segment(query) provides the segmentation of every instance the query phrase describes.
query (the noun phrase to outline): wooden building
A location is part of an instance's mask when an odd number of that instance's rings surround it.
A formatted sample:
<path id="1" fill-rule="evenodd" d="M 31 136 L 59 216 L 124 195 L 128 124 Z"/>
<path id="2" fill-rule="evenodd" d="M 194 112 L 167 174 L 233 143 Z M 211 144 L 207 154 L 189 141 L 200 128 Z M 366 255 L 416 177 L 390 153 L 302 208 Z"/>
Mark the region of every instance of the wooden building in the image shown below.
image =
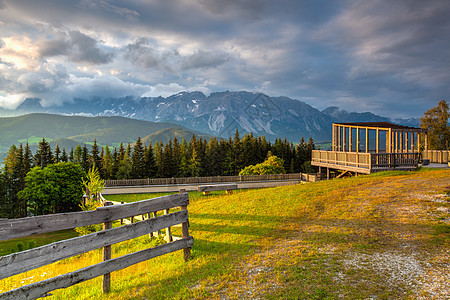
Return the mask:
<path id="1" fill-rule="evenodd" d="M 312 154 L 312 165 L 327 168 L 328 177 L 330 169 L 340 170 L 350 172 L 369 174 L 375 172 L 389 170 L 409 170 L 417 168 L 419 159 L 419 152 L 421 141 L 425 140 L 425 148 L 427 144 L 427 135 L 425 129 L 411 127 L 398 125 L 386 122 L 366 122 L 362 123 L 337 123 L 333 124 L 332 135 L 332 151 L 314 150 Z"/>

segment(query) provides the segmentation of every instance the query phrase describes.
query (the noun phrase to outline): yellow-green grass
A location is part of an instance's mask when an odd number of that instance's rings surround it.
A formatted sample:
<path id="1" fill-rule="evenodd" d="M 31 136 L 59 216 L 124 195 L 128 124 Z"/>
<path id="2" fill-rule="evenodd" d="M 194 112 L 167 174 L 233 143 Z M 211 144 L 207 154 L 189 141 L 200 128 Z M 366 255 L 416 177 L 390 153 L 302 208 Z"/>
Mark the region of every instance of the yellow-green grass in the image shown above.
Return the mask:
<path id="1" fill-rule="evenodd" d="M 101 295 L 101 277 L 66 289 L 55 291 L 53 299 L 168 299 L 252 298 L 287 299 L 407 299 L 432 296 L 425 283 L 433 280 L 440 267 L 449 265 L 449 200 L 445 195 L 450 189 L 450 172 L 446 170 L 421 170 L 416 172 L 393 172 L 284 187 L 243 191 L 230 195 L 222 194 L 203 196 L 193 193 L 188 207 L 190 222 L 190 234 L 194 237 L 193 258 L 185 264 L 181 251 L 144 262 L 112 274 L 112 289 L 109 295 Z M 97 250 L 61 262 L 0 281 L 0 290 L 4 291 L 33 281 L 48 278 L 84 267 L 101 261 L 101 251 Z M 146 236 L 113 246 L 113 257 L 155 245 L 161 241 Z M 130 201 L 150 198 L 147 194 L 123 196 L 134 197 Z M 107 200 L 120 201 L 120 196 L 106 196 Z M 181 235 L 179 228 L 173 228 L 174 235 Z M 420 270 L 411 267 L 417 265 Z"/>
<path id="2" fill-rule="evenodd" d="M 20 238 L 12 239 L 0 242 L 0 256 L 6 255 L 20 251 L 26 250 L 44 245 L 55 242 L 61 240 L 68 239 L 79 235 L 73 230 L 63 230 L 65 231 L 51 232 L 53 233 L 42 234 Z"/>

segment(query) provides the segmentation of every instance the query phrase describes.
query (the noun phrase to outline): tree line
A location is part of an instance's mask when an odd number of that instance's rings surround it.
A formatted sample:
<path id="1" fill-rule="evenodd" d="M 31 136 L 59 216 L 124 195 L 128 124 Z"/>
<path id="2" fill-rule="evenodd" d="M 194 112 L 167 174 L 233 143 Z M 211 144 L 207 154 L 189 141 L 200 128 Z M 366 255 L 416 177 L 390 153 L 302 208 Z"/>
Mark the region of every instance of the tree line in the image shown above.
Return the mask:
<path id="1" fill-rule="evenodd" d="M 238 175 L 240 171 L 251 165 L 256 165 L 265 161 L 269 153 L 282 159 L 284 169 L 289 173 L 306 172 L 314 172 L 310 164 L 312 151 L 315 147 L 314 141 L 310 138 L 307 142 L 302 138 L 298 144 L 279 138 L 273 143 L 266 140 L 264 136 L 257 137 L 252 134 L 247 134 L 241 138 L 237 130 L 234 136 L 224 139 L 212 138 L 208 140 L 194 136 L 189 142 L 185 140 L 179 141 L 175 138 L 166 143 L 156 142 L 145 146 L 139 137 L 134 144 L 121 145 L 112 149 L 108 146 L 99 146 L 95 140 L 92 145 L 78 145 L 67 152 L 65 148 L 60 148 L 57 144 L 53 150 L 48 142 L 43 138 L 34 154 L 28 145 L 11 146 L 6 157 L 3 162 L 4 166 L 0 173 L 0 217 L 25 217 L 30 210 L 30 199 L 35 192 L 28 189 L 22 192 L 31 183 L 26 182 L 26 177 L 39 181 L 46 186 L 48 195 L 56 191 L 54 186 L 68 179 L 62 175 L 67 171 L 72 173 L 80 183 L 80 173 L 86 173 L 95 165 L 102 179 L 128 179 L 215 176 Z M 61 206 L 49 197 L 42 197 L 45 203 L 38 203 L 31 208 L 35 214 L 63 212 L 67 205 Z M 71 203 L 70 210 L 78 210 Z M 72 189 L 74 185 L 68 183 L 68 187 Z"/>

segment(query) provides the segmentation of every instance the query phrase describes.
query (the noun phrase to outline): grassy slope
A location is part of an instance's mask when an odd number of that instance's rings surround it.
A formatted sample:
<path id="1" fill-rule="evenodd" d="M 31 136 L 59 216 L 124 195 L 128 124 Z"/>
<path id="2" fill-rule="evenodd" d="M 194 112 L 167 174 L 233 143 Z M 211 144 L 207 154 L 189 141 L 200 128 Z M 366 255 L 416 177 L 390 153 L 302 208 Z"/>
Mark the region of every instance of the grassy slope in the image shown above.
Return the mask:
<path id="1" fill-rule="evenodd" d="M 188 208 L 190 216 L 190 233 L 194 238 L 193 259 L 184 264 L 181 251 L 151 260 L 112 274 L 112 292 L 106 299 L 231 298 L 345 299 L 371 298 L 388 299 L 430 298 L 432 291 L 442 296 L 450 287 L 444 276 L 449 265 L 449 197 L 436 196 L 450 190 L 450 172 L 443 170 L 423 170 L 415 173 L 393 173 L 293 186 L 240 192 L 232 195 L 214 194 L 203 197 L 193 194 Z M 100 260 L 100 250 L 56 264 L 53 269 L 43 269 L 0 282 L 0 289 L 7 289 L 40 277 L 44 278 L 76 269 Z M 54 291 L 55 299 L 77 298 L 82 299 L 101 297 L 101 278 L 60 291 Z M 113 247 L 113 256 L 152 245 L 146 236 L 137 241 L 125 242 Z M 179 229 L 175 228 L 175 235 L 179 235 Z"/>
<path id="2" fill-rule="evenodd" d="M 35 114 L 5 118 L 0 118 L 0 130 L 2 133 L 0 136 L 0 152 L 5 151 L 13 144 L 32 142 L 39 141 L 44 137 L 49 140 L 61 138 L 68 138 L 77 142 L 91 142 L 96 138 L 98 143 L 103 145 L 121 142 L 132 142 L 136 140 L 138 136 L 143 137 L 163 129 L 180 127 L 179 125 L 167 123 L 161 123 L 131 119 L 120 117 L 91 117 L 69 116 L 46 114 Z"/>

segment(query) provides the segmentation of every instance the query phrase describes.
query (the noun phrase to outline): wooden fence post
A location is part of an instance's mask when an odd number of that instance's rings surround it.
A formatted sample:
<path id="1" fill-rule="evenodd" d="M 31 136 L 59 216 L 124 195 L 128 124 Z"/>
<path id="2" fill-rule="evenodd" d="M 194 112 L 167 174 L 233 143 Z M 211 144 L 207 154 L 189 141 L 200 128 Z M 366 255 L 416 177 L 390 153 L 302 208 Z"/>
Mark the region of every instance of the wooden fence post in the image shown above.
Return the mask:
<path id="1" fill-rule="evenodd" d="M 103 275 L 103 293 L 109 293 L 111 284 L 110 273 L 108 273 Z M 103 261 L 106 261 L 111 259 L 111 244 L 107 246 L 103 247 Z M 108 221 L 110 222 L 105 222 L 103 225 L 103 230 L 111 229 L 112 227 L 112 221 Z M 113 203 L 108 201 L 106 201 L 105 203 L 104 201 L 104 206 L 108 206 L 113 205 Z"/>
<path id="2" fill-rule="evenodd" d="M 171 227 L 167 227 L 166 230 L 164 240 L 168 242 L 172 242 L 173 240 L 171 229 Z M 168 215 L 169 213 L 169 209 L 165 209 L 164 212 L 165 215 Z"/>
<path id="3" fill-rule="evenodd" d="M 189 236 L 189 231 L 188 226 L 189 228 L 189 224 L 188 222 L 184 222 L 183 224 L 182 222 L 182 238 L 188 238 Z M 191 258 L 191 256 L 190 252 L 191 248 L 184 248 L 183 250 L 184 260 L 187 261 Z M 181 211 L 186 210 L 187 210 L 187 206 L 185 205 L 183 206 L 181 206 Z"/>

